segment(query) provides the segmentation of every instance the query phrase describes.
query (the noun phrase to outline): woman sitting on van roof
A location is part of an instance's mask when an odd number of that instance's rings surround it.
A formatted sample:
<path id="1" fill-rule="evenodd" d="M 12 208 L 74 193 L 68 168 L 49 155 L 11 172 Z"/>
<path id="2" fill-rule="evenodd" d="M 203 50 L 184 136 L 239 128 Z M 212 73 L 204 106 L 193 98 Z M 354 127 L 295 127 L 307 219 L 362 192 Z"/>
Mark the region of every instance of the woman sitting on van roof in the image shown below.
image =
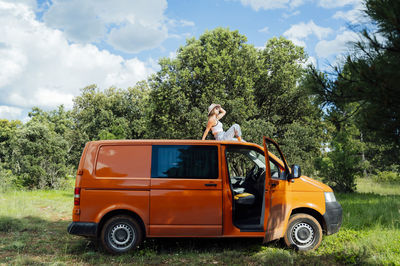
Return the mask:
<path id="1" fill-rule="evenodd" d="M 232 125 L 227 131 L 223 131 L 223 124 L 219 121 L 227 112 L 222 108 L 220 104 L 211 104 L 208 108 L 208 119 L 207 126 L 205 130 L 203 135 L 202 140 L 205 140 L 211 128 L 211 130 L 216 140 L 235 140 L 242 141 L 241 136 L 242 135 L 240 126 L 237 124 Z"/>

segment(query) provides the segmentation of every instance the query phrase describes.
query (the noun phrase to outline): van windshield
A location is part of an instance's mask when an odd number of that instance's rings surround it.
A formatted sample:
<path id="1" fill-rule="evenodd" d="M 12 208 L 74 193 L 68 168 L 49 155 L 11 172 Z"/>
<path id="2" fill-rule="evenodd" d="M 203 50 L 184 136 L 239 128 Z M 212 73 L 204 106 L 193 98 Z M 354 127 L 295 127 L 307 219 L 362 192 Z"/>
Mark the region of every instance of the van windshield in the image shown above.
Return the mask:
<path id="1" fill-rule="evenodd" d="M 247 156 L 260 168 L 265 168 L 265 158 L 263 154 L 256 152 L 252 150 L 250 150 L 247 152 Z"/>

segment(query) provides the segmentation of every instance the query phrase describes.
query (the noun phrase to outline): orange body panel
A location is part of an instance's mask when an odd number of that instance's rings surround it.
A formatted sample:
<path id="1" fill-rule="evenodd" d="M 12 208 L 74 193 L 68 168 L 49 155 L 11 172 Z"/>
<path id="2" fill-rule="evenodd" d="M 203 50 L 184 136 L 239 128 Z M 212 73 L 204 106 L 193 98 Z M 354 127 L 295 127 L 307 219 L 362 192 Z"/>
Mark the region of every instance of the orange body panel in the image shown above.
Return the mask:
<path id="1" fill-rule="evenodd" d="M 80 205 L 74 206 L 73 215 L 73 222 L 90 222 L 99 223 L 104 216 L 112 211 L 119 210 L 124 210 L 135 213 L 142 221 L 145 227 L 147 237 L 264 237 L 268 241 L 282 237 L 286 229 L 290 215 L 295 208 L 307 208 L 315 210 L 321 214 L 325 214 L 325 206 L 324 191 L 332 191 L 328 186 L 303 176 L 293 181 L 271 179 L 268 172 L 265 182 L 265 189 L 264 232 L 248 232 L 242 231 L 233 224 L 233 194 L 231 189 L 225 155 L 225 149 L 227 145 L 241 145 L 256 148 L 260 151 L 265 150 L 256 144 L 231 141 L 168 140 L 117 140 L 115 141 L 101 141 L 89 142 L 86 146 L 79 165 L 76 181 L 76 187 L 81 189 L 80 194 Z M 152 145 L 213 145 L 218 147 L 218 179 L 191 179 L 151 178 L 151 167 Z M 284 169 L 282 161 L 273 154 L 268 155 Z"/>
<path id="2" fill-rule="evenodd" d="M 132 190 L 86 190 L 86 189 L 81 192 L 81 222 L 94 222 L 98 223 L 104 215 L 113 210 L 129 210 L 139 215 L 142 219 L 145 225 L 149 223 L 149 217 L 148 213 L 149 199 L 150 191 Z"/>

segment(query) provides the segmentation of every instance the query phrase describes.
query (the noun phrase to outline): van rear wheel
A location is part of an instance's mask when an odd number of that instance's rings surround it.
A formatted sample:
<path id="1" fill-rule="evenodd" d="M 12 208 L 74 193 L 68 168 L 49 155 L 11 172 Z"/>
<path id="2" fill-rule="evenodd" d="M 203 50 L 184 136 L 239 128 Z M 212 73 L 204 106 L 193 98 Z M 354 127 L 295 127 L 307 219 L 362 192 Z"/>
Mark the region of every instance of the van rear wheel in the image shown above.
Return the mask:
<path id="1" fill-rule="evenodd" d="M 109 252 L 114 254 L 118 254 L 125 253 L 130 251 L 141 243 L 143 234 L 140 226 L 136 220 L 129 216 L 123 215 L 119 215 L 111 218 L 105 223 L 102 229 L 101 234 L 101 241 L 104 248 Z"/>
<path id="2" fill-rule="evenodd" d="M 296 246 L 299 251 L 303 251 L 314 250 L 318 248 L 322 240 L 322 229 L 320 224 L 315 218 L 310 215 L 306 214 L 295 214 L 290 217 L 287 229 L 285 233 L 284 238 L 285 242 L 288 247 Z"/>

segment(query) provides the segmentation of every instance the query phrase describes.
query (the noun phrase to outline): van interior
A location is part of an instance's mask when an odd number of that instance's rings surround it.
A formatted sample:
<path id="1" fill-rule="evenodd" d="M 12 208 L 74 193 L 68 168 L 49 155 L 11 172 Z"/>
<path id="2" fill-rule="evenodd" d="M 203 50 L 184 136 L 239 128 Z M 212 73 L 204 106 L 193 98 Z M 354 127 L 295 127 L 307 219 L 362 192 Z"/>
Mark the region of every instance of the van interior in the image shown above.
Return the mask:
<path id="1" fill-rule="evenodd" d="M 256 232 L 263 231 L 265 203 L 265 172 L 266 170 L 264 154 L 258 150 L 245 147 L 235 146 L 229 146 L 226 152 L 226 157 L 229 175 L 230 185 L 233 197 L 233 224 L 243 232 Z"/>

